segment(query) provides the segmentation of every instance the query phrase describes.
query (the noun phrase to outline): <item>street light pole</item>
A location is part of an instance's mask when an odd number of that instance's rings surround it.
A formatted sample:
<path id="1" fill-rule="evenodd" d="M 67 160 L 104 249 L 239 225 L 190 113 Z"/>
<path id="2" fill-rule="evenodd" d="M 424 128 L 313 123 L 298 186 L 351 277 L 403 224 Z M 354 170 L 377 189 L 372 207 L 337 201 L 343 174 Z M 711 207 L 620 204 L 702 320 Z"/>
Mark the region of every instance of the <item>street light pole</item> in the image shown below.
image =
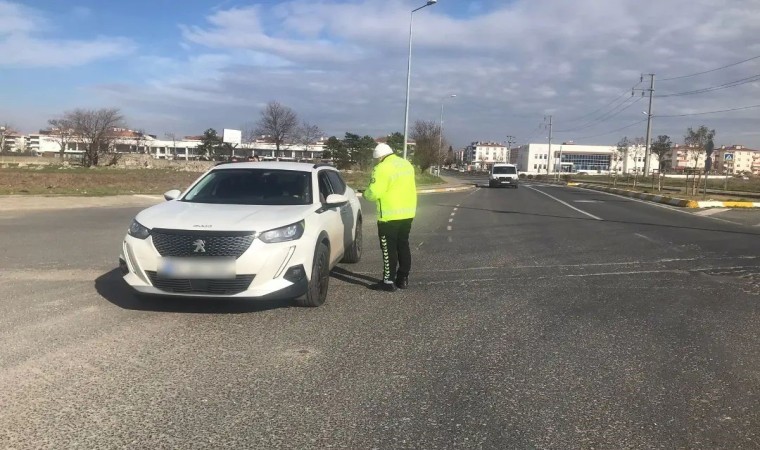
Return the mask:
<path id="1" fill-rule="evenodd" d="M 443 117 L 444 103 L 447 98 L 452 98 L 456 97 L 456 94 L 450 94 L 450 95 L 441 99 L 440 125 L 439 126 L 439 139 L 438 162 L 438 175 L 440 175 L 441 168 L 442 162 L 441 155 L 442 147 L 443 125 Z"/>
<path id="2" fill-rule="evenodd" d="M 403 152 L 403 158 L 407 160 L 408 133 L 409 115 L 410 92 L 411 74 L 412 48 L 413 24 L 413 13 L 428 6 L 438 3 L 437 0 L 428 0 L 426 4 L 411 11 L 410 17 L 409 38 L 408 63 L 406 96 L 405 117 L 404 129 Z"/>

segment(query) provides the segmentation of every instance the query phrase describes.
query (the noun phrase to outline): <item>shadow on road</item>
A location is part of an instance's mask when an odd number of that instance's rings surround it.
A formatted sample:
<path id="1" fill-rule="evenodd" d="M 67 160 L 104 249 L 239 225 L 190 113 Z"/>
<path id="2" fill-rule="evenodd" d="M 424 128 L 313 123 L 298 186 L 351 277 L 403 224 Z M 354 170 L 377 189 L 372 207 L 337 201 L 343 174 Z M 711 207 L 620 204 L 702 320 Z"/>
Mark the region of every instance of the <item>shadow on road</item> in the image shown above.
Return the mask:
<path id="1" fill-rule="evenodd" d="M 339 267 L 335 267 L 331 273 L 331 277 L 343 282 L 368 288 L 377 283 L 379 283 L 383 280 L 369 276 L 355 273 Z"/>
<path id="2" fill-rule="evenodd" d="M 183 298 L 152 296 L 148 297 L 138 296 L 122 279 L 119 269 L 115 269 L 102 275 L 95 280 L 95 289 L 101 296 L 111 303 L 123 309 L 133 310 L 163 312 L 210 314 L 235 314 L 256 312 L 289 307 L 294 303 L 290 300 L 223 299 L 189 297 Z"/>

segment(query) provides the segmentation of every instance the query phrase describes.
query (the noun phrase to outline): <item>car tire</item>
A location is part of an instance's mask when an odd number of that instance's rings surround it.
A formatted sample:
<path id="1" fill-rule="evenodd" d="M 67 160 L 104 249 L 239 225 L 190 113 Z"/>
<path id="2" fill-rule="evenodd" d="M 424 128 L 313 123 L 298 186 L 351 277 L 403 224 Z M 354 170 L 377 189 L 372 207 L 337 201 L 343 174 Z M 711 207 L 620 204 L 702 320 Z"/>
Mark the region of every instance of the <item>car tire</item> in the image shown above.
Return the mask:
<path id="1" fill-rule="evenodd" d="M 362 221 L 360 217 L 357 221 L 355 232 L 354 239 L 350 246 L 346 250 L 345 254 L 341 262 L 348 263 L 356 263 L 360 262 L 362 254 L 362 241 L 363 237 L 362 228 Z"/>
<path id="2" fill-rule="evenodd" d="M 319 243 L 315 251 L 314 260 L 311 277 L 308 282 L 306 294 L 296 300 L 297 305 L 305 307 L 318 307 L 325 303 L 328 289 L 330 275 L 329 258 L 329 247 L 324 243 Z"/>

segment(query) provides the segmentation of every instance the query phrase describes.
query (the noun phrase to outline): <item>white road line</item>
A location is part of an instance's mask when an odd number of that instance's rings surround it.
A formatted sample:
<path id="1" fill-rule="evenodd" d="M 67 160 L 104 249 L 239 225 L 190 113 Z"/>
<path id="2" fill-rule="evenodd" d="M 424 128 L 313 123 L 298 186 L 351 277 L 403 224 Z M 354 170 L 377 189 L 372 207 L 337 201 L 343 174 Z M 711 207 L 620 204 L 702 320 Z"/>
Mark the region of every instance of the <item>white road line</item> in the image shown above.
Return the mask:
<path id="1" fill-rule="evenodd" d="M 534 191 L 544 195 L 572 209 L 583 214 L 596 220 L 603 221 L 603 219 L 587 212 L 580 209 L 570 204 L 551 195 L 538 189 L 536 189 L 530 186 L 525 186 Z"/>
<path id="2" fill-rule="evenodd" d="M 455 211 L 454 213 L 453 211 L 451 214 L 452 217 L 456 215 Z"/>
<path id="3" fill-rule="evenodd" d="M 651 238 L 639 233 L 634 233 L 634 235 L 650 242 L 657 244 L 659 244 L 660 243 Z"/>
<path id="4" fill-rule="evenodd" d="M 694 213 L 687 210 L 680 209 L 676 207 L 665 204 L 647 201 L 609 192 L 601 191 L 579 187 L 570 187 L 572 188 L 595 193 L 599 193 L 626 199 L 648 205 L 666 209 L 684 214 L 695 215 Z M 716 217 L 708 216 L 703 216 L 715 220 L 716 220 L 737 225 L 742 225 L 740 223 Z"/>
<path id="5" fill-rule="evenodd" d="M 705 216 L 709 216 L 727 211 L 730 210 L 727 208 L 710 208 L 712 209 L 707 209 L 693 213 L 696 215 Z"/>
<path id="6" fill-rule="evenodd" d="M 453 211 L 457 211 L 458 209 L 458 207 L 453 208 Z M 459 206 L 458 204 L 457 206 Z"/>
<path id="7" fill-rule="evenodd" d="M 417 250 L 418 249 L 424 244 L 424 241 L 420 242 L 417 246 Z"/>
<path id="8" fill-rule="evenodd" d="M 447 227 L 447 231 L 452 231 L 452 226 L 450 225 L 448 226 Z"/>
<path id="9" fill-rule="evenodd" d="M 453 222 L 454 219 L 453 218 L 449 218 L 448 222 L 449 220 L 449 223 Z"/>
<path id="10" fill-rule="evenodd" d="M 452 243 L 453 241 L 452 237 L 449 235 L 447 239 L 448 243 Z"/>

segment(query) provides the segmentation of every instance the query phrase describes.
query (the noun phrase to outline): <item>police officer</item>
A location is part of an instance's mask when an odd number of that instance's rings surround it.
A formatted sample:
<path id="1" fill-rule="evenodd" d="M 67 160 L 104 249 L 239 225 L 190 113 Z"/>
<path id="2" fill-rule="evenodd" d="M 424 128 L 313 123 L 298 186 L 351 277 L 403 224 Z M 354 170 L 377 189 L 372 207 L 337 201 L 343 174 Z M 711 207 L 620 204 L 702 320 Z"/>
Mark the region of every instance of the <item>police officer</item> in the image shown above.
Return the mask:
<path id="1" fill-rule="evenodd" d="M 394 154 L 393 150 L 386 144 L 382 143 L 377 145 L 373 152 L 373 156 L 378 162 L 373 170 L 370 184 L 364 193 L 364 198 L 377 203 L 378 231 L 384 266 L 383 271 L 383 281 L 374 286 L 374 289 L 391 292 L 399 288 L 405 290 L 408 286 L 408 278 L 411 267 L 411 252 L 409 242 L 409 236 L 413 219 L 415 217 L 417 200 L 415 180 L 415 169 L 408 161 Z"/>

